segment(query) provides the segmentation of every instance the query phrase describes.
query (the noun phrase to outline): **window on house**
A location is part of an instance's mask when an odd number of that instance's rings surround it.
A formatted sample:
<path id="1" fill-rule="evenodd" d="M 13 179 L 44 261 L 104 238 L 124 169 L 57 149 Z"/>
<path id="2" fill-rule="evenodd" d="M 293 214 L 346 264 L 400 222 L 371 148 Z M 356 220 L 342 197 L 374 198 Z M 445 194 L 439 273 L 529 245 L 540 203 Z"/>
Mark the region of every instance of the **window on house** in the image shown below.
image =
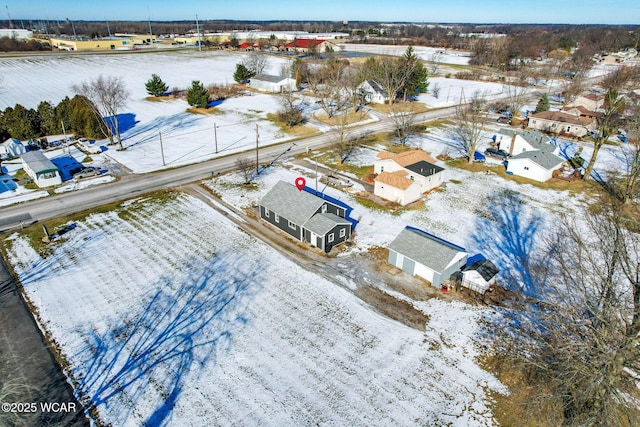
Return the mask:
<path id="1" fill-rule="evenodd" d="M 346 228 L 345 230 L 344 228 L 340 230 L 340 235 L 339 233 L 340 238 L 342 238 L 346 236 Z"/>
<path id="2" fill-rule="evenodd" d="M 270 216 L 270 212 L 269 210 L 265 208 L 264 211 L 264 216 L 267 218 L 271 217 Z"/>
<path id="3" fill-rule="evenodd" d="M 296 228 L 296 224 L 291 221 L 288 221 L 288 225 L 291 229 L 295 229 Z"/>
<path id="4" fill-rule="evenodd" d="M 381 166 L 381 172 L 384 172 L 384 166 Z"/>
<path id="5" fill-rule="evenodd" d="M 525 166 L 524 169 L 525 170 L 529 170 L 529 167 Z"/>
<path id="6" fill-rule="evenodd" d="M 328 243 L 332 243 L 334 240 L 334 234 L 332 233 L 328 235 L 328 240 L 327 238 Z"/>
<path id="7" fill-rule="evenodd" d="M 279 215 L 277 214 L 275 214 L 275 222 L 278 223 L 279 223 Z"/>
<path id="8" fill-rule="evenodd" d="M 556 126 L 556 123 L 554 123 L 550 126 L 553 128 L 557 127 Z"/>
<path id="9" fill-rule="evenodd" d="M 414 176 L 410 176 L 410 178 L 413 182 L 414 179 Z"/>
<path id="10" fill-rule="evenodd" d="M 321 209 L 322 214 L 323 213 L 326 213 L 327 211 L 327 206 L 328 205 L 324 204 Z"/>

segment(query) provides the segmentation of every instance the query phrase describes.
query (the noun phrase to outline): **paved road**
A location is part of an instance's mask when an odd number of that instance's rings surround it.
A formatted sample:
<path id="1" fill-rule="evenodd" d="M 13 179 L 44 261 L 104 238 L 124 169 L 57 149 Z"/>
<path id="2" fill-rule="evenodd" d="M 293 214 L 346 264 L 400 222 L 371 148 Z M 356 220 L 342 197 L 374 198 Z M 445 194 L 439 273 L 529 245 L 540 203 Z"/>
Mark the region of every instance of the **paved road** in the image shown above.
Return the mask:
<path id="1" fill-rule="evenodd" d="M 254 150 L 196 164 L 173 169 L 144 174 L 126 176 L 117 182 L 87 189 L 51 196 L 15 205 L 0 208 L 0 233 L 37 222 L 97 207 L 104 204 L 129 198 L 152 191 L 175 187 L 210 177 L 213 172 L 219 173 L 235 169 L 237 159 L 242 158 L 256 159 Z M 264 165 L 282 156 L 288 156 L 329 145 L 338 139 L 337 131 L 333 131 L 317 136 L 259 148 L 259 163 Z M 376 133 L 392 131 L 394 127 L 393 122 L 388 119 L 384 119 L 377 122 L 364 125 L 353 129 L 351 137 L 358 137 Z M 454 107 L 417 114 L 416 122 L 424 122 L 451 115 L 454 111 Z"/>

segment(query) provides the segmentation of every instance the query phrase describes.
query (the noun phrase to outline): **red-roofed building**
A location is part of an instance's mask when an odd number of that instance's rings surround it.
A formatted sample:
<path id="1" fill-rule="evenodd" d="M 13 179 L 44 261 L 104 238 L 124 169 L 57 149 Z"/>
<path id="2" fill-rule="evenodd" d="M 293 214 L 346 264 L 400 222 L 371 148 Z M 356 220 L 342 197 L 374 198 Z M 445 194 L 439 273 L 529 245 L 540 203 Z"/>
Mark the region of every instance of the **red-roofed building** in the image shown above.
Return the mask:
<path id="1" fill-rule="evenodd" d="M 315 53 L 336 52 L 341 50 L 337 45 L 326 40 L 308 39 L 296 39 L 284 45 L 283 49 L 288 52 L 303 53 Z"/>
<path id="2" fill-rule="evenodd" d="M 247 51 L 253 51 L 259 49 L 259 46 L 253 43 L 249 42 L 244 42 L 238 46 L 239 51 L 240 50 Z"/>

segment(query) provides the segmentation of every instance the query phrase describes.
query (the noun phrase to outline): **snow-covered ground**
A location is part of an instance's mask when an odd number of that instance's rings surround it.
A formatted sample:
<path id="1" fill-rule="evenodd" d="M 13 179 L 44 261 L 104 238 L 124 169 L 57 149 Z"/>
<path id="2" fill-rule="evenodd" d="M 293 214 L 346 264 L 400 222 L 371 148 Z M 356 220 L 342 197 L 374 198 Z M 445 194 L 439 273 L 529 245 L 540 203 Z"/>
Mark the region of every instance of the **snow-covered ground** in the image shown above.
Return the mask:
<path id="1" fill-rule="evenodd" d="M 51 247 L 46 257 L 37 254 L 24 238 L 14 235 L 9 238 L 9 260 L 14 266 L 28 296 L 37 308 L 42 324 L 59 344 L 82 395 L 96 405 L 102 420 L 118 426 L 156 425 L 443 425 L 468 426 L 494 425 L 487 394 L 492 391 L 507 393 L 503 385 L 476 364 L 480 349 L 478 321 L 485 309 L 435 300 L 420 304 L 430 318 L 424 333 L 380 316 L 346 290 L 302 268 L 267 245 L 235 229 L 228 220 L 196 198 L 180 195 L 163 201 L 132 200 L 111 213 L 90 215 Z"/>
<path id="2" fill-rule="evenodd" d="M 448 50 L 440 48 L 421 46 L 412 46 L 416 54 L 421 60 L 439 62 L 444 64 L 463 65 L 468 65 L 472 53 L 466 51 Z M 402 56 L 405 52 L 408 46 L 382 45 L 349 43 L 347 44 L 338 44 L 342 49 L 348 51 L 369 53 L 383 55 Z"/>

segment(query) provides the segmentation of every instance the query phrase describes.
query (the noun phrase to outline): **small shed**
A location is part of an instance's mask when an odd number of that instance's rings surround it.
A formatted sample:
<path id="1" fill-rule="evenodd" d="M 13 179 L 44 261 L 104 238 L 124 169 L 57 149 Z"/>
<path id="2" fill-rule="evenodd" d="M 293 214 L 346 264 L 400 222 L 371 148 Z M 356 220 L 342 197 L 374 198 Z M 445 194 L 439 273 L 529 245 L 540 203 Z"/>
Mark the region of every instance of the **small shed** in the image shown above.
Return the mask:
<path id="1" fill-rule="evenodd" d="M 21 158 L 25 172 L 29 175 L 40 188 L 61 184 L 62 181 L 59 169 L 40 151 L 30 151 L 21 156 Z"/>
<path id="2" fill-rule="evenodd" d="M 25 153 L 26 149 L 24 145 L 20 140 L 14 138 L 10 138 L 0 144 L 0 156 L 5 156 L 9 158 L 19 157 Z"/>
<path id="3" fill-rule="evenodd" d="M 462 272 L 461 285 L 480 294 L 484 294 L 496 281 L 496 277 L 500 270 L 489 260 L 483 259 L 468 264 Z"/>

